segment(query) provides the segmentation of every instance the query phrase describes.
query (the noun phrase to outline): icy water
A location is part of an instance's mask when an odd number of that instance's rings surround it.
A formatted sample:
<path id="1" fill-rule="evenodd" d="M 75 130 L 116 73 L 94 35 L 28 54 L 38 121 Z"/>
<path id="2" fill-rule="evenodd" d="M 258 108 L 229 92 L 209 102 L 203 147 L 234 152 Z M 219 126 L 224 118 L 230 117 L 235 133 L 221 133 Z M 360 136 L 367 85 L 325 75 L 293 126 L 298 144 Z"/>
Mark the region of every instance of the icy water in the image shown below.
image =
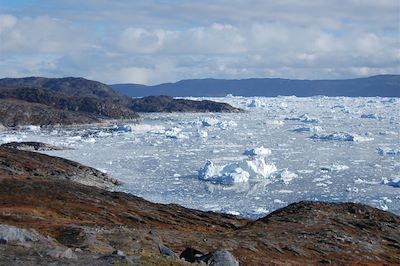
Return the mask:
<path id="1" fill-rule="evenodd" d="M 0 132 L 0 142 L 17 141 L 40 141 L 73 148 L 69 150 L 46 152 L 51 155 L 61 156 L 102 170 L 125 182 L 119 189 L 155 202 L 176 203 L 191 208 L 231 213 L 253 218 L 261 217 L 274 210 L 300 200 L 320 200 L 361 202 L 400 214 L 400 100 L 388 98 L 335 98 L 321 97 L 301 98 L 293 97 L 259 98 L 226 97 L 209 99 L 226 102 L 249 111 L 239 114 L 142 114 L 143 120 L 140 124 L 122 125 L 118 128 L 104 128 L 49 130 L 38 130 L 34 128 L 18 131 Z M 268 176 L 251 177 L 243 182 L 221 183 L 216 179 L 210 181 L 199 179 L 198 171 L 210 160 L 219 167 L 249 159 L 243 152 L 247 149 L 261 147 L 269 148 L 272 152 L 264 158 L 266 163 L 275 165 L 277 172 Z M 285 168 L 292 177 L 286 180 L 279 175 Z"/>

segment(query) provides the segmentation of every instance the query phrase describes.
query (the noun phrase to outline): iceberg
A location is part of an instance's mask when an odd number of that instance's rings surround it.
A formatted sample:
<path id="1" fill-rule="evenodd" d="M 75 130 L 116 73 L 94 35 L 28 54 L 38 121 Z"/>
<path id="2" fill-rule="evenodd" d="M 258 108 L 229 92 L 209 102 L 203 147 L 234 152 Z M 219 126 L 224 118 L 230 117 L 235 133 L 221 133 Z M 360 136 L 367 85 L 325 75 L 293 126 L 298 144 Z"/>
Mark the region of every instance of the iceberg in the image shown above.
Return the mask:
<path id="1" fill-rule="evenodd" d="M 198 172 L 198 178 L 201 180 L 209 181 L 220 184 L 229 185 L 236 183 L 247 182 L 250 180 L 264 179 L 270 177 L 273 179 L 275 177 L 271 175 L 277 171 L 276 165 L 267 162 L 266 157 L 272 152 L 268 149 L 263 147 L 245 150 L 245 154 L 249 156 L 248 158 L 241 161 L 219 166 L 215 165 L 212 161 L 208 160 L 204 166 Z"/>
<path id="2" fill-rule="evenodd" d="M 230 185 L 236 183 L 247 182 L 250 180 L 254 180 L 266 178 L 268 177 L 277 170 L 276 166 L 273 164 L 268 164 L 264 158 L 252 158 L 252 159 L 239 162 L 232 163 L 220 166 L 216 166 L 212 161 L 208 160 L 203 168 L 198 171 L 198 178 L 202 180 L 209 181 L 226 185 Z"/>

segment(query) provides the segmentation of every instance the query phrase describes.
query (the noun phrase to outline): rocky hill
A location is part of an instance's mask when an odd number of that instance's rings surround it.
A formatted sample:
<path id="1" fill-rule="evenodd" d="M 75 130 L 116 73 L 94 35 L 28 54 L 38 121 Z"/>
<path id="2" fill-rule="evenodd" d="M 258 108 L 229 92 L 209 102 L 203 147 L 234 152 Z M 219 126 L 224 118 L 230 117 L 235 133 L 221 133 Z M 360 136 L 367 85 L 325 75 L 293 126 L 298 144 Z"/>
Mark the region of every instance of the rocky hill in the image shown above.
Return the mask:
<path id="1" fill-rule="evenodd" d="M 103 178 L 92 170 L 73 162 L 28 151 L 21 151 L 8 147 L 0 147 L 0 235 L 0 254 L 3 265 L 107 265 L 114 263 L 120 265 L 192 265 L 188 261 L 211 264 L 218 260 L 230 261 L 230 265 L 264 265 L 312 265 L 321 264 L 344 265 L 400 265 L 400 216 L 361 204 L 349 203 L 301 202 L 290 205 L 256 221 L 249 220 L 235 216 L 194 210 L 171 204 L 166 205 L 153 203 L 126 193 L 107 191 L 95 186 L 86 186 L 82 180 Z M 179 254 L 188 262 L 178 259 Z"/>
<path id="2" fill-rule="evenodd" d="M 9 127 L 21 125 L 63 125 L 97 123 L 107 120 L 123 119 L 134 120 L 140 118 L 136 112 L 236 112 L 240 110 L 224 103 L 218 103 L 210 101 L 194 101 L 161 96 L 157 96 L 140 99 L 134 99 L 118 94 L 105 84 L 80 78 L 67 78 L 53 79 L 37 77 L 14 79 L 8 78 L 0 79 L 0 124 Z"/>
<path id="3" fill-rule="evenodd" d="M 28 77 L 24 78 L 8 78 L 0 79 L 0 87 L 19 88 L 44 88 L 70 96 L 79 97 L 88 97 L 104 99 L 105 98 L 119 98 L 122 96 L 105 84 L 95 81 L 82 78 L 69 77 L 61 78 Z"/>
<path id="4" fill-rule="evenodd" d="M 198 101 L 183 99 L 175 99 L 169 96 L 147 96 L 149 97 L 138 98 L 132 99 L 131 105 L 129 105 L 131 109 L 137 112 L 231 112 L 242 112 L 243 110 L 233 107 L 229 104 L 216 102 L 207 100 Z"/>

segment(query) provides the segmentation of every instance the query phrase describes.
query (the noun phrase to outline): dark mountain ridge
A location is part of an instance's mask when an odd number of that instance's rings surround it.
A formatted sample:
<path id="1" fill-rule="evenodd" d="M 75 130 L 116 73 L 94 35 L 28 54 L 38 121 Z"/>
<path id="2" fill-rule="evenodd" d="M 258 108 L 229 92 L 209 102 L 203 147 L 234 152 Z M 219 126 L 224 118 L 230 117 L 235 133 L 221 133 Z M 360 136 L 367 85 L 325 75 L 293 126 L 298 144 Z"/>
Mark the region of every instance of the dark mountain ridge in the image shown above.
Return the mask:
<path id="1" fill-rule="evenodd" d="M 230 94 L 237 96 L 260 96 L 275 97 L 280 95 L 285 96 L 296 95 L 294 96 L 304 97 L 320 95 L 331 96 L 366 97 L 380 96 L 385 97 L 400 97 L 400 75 L 377 75 L 372 77 L 338 80 L 298 80 L 275 78 L 258 78 L 231 80 L 221 79 L 198 79 L 184 80 L 173 83 L 166 83 L 152 86 L 148 86 L 137 84 L 118 84 L 110 85 L 113 89 L 128 96 L 137 97 L 142 97 L 151 95 L 186 96 L 194 96 L 199 97 L 203 96 L 214 97 L 221 97 Z"/>

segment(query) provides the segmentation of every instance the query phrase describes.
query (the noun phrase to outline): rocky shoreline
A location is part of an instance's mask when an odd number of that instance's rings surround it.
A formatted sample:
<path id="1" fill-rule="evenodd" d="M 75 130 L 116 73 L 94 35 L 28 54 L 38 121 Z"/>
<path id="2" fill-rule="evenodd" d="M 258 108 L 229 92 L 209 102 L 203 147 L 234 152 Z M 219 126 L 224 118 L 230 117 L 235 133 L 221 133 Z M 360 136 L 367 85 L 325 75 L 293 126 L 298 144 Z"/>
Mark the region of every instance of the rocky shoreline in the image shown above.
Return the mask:
<path id="1" fill-rule="evenodd" d="M 201 263 L 211 265 L 286 265 L 322 264 L 345 265 L 351 264 L 376 265 L 400 265 L 400 216 L 364 205 L 355 203 L 301 202 L 292 204 L 255 221 L 236 216 L 188 209 L 174 204 L 155 204 L 129 194 L 108 191 L 119 182 L 96 170 L 62 158 L 53 157 L 27 150 L 26 146 L 38 147 L 39 144 L 17 144 L 0 146 L 0 247 L 1 265 L 177 265 L 197 265 Z M 231 261 L 227 264 L 215 264 L 219 263 Z"/>

